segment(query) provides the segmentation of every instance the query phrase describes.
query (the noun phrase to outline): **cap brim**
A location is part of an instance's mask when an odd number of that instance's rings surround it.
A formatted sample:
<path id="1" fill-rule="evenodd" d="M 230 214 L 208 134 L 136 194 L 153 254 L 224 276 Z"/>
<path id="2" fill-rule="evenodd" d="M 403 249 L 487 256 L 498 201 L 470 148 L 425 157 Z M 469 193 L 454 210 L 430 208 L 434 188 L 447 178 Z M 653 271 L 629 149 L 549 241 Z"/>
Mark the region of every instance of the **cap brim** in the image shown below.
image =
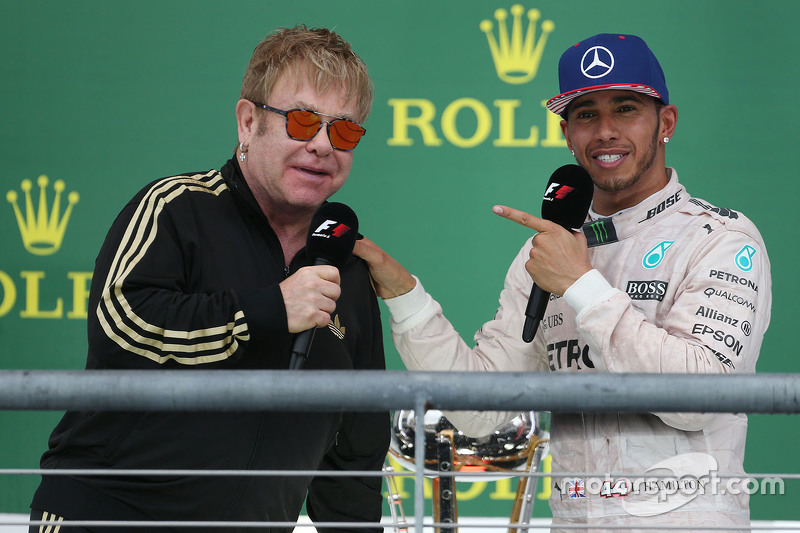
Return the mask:
<path id="1" fill-rule="evenodd" d="M 605 90 L 628 90 L 645 94 L 663 100 L 662 95 L 657 91 L 651 87 L 637 84 L 610 84 L 587 87 L 563 93 L 547 101 L 546 106 L 549 110 L 556 114 L 561 115 L 572 100 L 587 93 Z"/>

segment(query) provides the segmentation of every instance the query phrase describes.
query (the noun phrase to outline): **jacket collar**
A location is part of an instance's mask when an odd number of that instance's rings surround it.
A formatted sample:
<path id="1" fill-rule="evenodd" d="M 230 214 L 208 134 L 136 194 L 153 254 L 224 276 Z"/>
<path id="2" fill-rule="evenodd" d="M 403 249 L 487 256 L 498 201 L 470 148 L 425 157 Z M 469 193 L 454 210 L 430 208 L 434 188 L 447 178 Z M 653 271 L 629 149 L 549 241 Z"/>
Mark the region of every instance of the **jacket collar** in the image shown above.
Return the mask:
<path id="1" fill-rule="evenodd" d="M 604 217 L 590 211 L 589 220 L 583 225 L 582 229 L 587 239 L 587 245 L 591 247 L 608 244 L 627 238 L 660 221 L 671 214 L 679 211 L 681 207 L 687 203 L 690 198 L 684 187 L 679 183 L 677 172 L 672 168 L 667 168 L 670 172 L 670 180 L 664 188 L 644 200 L 637 205 L 619 212 L 608 217 Z"/>

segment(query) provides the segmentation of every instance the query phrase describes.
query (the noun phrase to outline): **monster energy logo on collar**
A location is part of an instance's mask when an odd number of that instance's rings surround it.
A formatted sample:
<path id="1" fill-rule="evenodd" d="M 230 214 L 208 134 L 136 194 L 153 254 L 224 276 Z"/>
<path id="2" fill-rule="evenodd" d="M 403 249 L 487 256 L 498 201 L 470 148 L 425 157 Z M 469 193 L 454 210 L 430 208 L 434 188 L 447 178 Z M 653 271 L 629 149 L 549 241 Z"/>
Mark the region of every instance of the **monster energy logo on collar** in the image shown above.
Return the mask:
<path id="1" fill-rule="evenodd" d="M 617 242 L 618 238 L 616 232 L 613 222 L 611 218 L 604 218 L 593 222 L 584 224 L 582 229 L 587 239 L 588 247 L 592 247 L 610 243 Z"/>

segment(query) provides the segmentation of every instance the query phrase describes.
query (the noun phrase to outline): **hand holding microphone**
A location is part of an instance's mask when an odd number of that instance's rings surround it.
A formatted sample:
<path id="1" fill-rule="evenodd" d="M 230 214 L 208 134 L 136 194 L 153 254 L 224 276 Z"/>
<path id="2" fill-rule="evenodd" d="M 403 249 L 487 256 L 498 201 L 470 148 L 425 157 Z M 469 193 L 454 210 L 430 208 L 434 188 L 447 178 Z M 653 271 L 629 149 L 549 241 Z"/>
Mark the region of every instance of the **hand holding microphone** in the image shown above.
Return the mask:
<path id="1" fill-rule="evenodd" d="M 583 274 L 591 269 L 585 239 L 582 233 L 573 234 L 570 230 L 581 227 L 587 216 L 593 194 L 593 184 L 587 172 L 579 165 L 565 165 L 556 170 L 550 178 L 543 198 L 542 219 L 506 206 L 495 206 L 494 212 L 538 232 L 534 239 L 534 247 L 531 251 L 531 258 L 526 264 L 526 268 L 535 281 L 533 285 L 525 313 L 526 317 L 522 337 L 525 342 L 531 342 L 544 315 L 551 292 L 561 294 Z"/>
<path id="2" fill-rule="evenodd" d="M 343 203 L 329 202 L 322 205 L 313 216 L 309 230 L 306 246 L 306 254 L 314 260 L 314 266 L 302 268 L 280 284 L 286 306 L 290 332 L 298 332 L 293 343 L 290 369 L 300 368 L 308 354 L 317 327 L 324 327 L 330 320 L 330 316 L 335 310 L 335 303 L 341 293 L 338 267 L 344 264 L 351 255 L 358 235 L 358 220 L 354 212 Z"/>
<path id="3" fill-rule="evenodd" d="M 331 315 L 335 310 L 337 300 L 341 293 L 339 272 L 337 268 L 329 265 L 302 267 L 291 276 L 279 284 L 285 305 L 289 332 L 294 333 L 299 333 L 310 329 L 327 325 Z"/>

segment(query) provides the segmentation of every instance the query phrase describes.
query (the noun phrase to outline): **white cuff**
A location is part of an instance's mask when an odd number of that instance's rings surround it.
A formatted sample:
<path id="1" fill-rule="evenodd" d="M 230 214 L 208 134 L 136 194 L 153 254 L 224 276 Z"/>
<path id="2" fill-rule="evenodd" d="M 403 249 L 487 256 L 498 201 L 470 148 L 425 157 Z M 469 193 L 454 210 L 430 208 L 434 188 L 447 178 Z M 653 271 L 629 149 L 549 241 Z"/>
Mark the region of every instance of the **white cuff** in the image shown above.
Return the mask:
<path id="1" fill-rule="evenodd" d="M 585 309 L 610 297 L 614 289 L 598 270 L 592 269 L 583 275 L 566 290 L 563 296 L 565 300 L 575 311 L 577 316 Z"/>
<path id="2" fill-rule="evenodd" d="M 409 292 L 399 296 L 383 300 L 391 313 L 392 321 L 392 330 L 396 333 L 402 333 L 409 330 L 422 322 L 430 316 L 435 310 L 433 298 L 426 292 L 418 278 L 413 276 L 416 281 L 415 287 Z"/>

